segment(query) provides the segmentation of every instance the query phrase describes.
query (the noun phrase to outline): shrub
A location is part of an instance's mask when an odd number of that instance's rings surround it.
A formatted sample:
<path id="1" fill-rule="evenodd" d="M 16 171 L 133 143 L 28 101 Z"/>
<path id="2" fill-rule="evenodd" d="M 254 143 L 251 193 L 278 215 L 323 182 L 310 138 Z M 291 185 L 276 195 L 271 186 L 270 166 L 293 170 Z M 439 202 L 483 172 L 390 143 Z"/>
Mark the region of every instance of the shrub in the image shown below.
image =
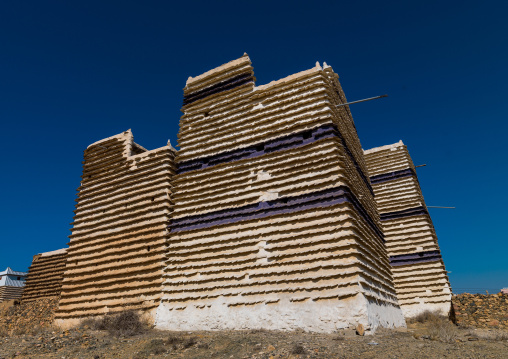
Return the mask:
<path id="1" fill-rule="evenodd" d="M 110 314 L 100 318 L 88 318 L 80 322 L 80 326 L 88 326 L 94 330 L 105 330 L 114 336 L 131 336 L 143 333 L 147 328 L 146 323 L 143 323 L 138 313 L 134 311 L 125 311 L 115 314 Z"/>
<path id="2" fill-rule="evenodd" d="M 427 330 L 429 335 L 431 339 L 436 340 L 440 340 L 444 342 L 450 343 L 454 342 L 457 337 L 457 327 L 446 318 L 442 316 L 434 316 L 427 321 Z"/>
<path id="3" fill-rule="evenodd" d="M 427 310 L 423 312 L 414 317 L 409 319 L 408 322 L 411 323 L 425 323 L 433 321 L 440 319 L 444 317 L 437 312 L 434 312 Z"/>
<path id="4" fill-rule="evenodd" d="M 166 345 L 171 346 L 173 350 L 176 350 L 180 348 L 182 349 L 186 349 L 191 347 L 195 345 L 197 341 L 195 337 L 185 338 L 177 337 L 173 335 L 168 337 L 168 338 L 165 342 Z"/>
<path id="5" fill-rule="evenodd" d="M 305 354 L 305 349 L 302 345 L 298 344 L 295 344 L 292 349 L 291 354 Z"/>

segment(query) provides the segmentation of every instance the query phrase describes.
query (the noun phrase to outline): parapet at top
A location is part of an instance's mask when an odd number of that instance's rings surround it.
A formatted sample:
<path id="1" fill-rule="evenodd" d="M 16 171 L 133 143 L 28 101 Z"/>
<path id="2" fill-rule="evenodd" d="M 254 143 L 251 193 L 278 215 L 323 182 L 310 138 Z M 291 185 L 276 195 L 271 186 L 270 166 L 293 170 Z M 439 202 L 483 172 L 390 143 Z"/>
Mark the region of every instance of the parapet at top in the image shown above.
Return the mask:
<path id="1" fill-rule="evenodd" d="M 183 104 L 184 106 L 215 93 L 224 91 L 250 82 L 254 86 L 255 79 L 252 65 L 250 59 L 246 53 L 240 58 L 229 62 L 194 78 L 190 77 L 189 78 L 184 89 L 184 99 Z"/>
<path id="2" fill-rule="evenodd" d="M 392 148 L 394 149 L 401 146 L 404 146 L 404 144 L 402 140 L 399 140 L 399 142 L 393 144 L 387 145 L 382 146 L 373 148 L 366 150 L 362 151 L 365 153 L 363 154 L 367 154 L 380 151 L 392 149 Z"/>

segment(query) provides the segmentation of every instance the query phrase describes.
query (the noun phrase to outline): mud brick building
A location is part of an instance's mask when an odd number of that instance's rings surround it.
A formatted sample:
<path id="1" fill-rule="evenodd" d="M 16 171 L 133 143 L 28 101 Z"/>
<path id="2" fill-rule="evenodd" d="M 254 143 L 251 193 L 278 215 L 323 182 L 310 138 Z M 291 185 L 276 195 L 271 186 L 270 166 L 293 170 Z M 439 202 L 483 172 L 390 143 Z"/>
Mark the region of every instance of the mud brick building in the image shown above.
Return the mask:
<path id="1" fill-rule="evenodd" d="M 89 145 L 84 154 L 82 182 L 79 188 L 72 232 L 67 253 L 67 259 L 59 306 L 56 317 L 58 323 L 66 320 L 68 325 L 74 319 L 132 309 L 146 311 L 157 307 L 162 293 L 161 286 L 170 210 L 171 178 L 175 171 L 173 160 L 175 150 L 169 145 L 149 151 L 134 142 L 132 134 L 130 130 Z"/>
<path id="2" fill-rule="evenodd" d="M 303 329 L 328 332 L 360 323 L 368 327 L 404 325 L 402 313 L 397 303 L 387 254 L 363 154 L 351 115 L 346 107 L 335 107 L 346 101 L 336 74 L 327 64 L 257 87 L 249 56 L 243 57 L 188 80 L 185 88 L 179 136 L 179 150 L 175 159 L 178 171 L 173 178 L 173 210 L 163 287 L 164 295 L 157 313 L 157 327 L 176 330 L 265 328 L 270 329 Z"/>
<path id="3" fill-rule="evenodd" d="M 411 316 L 424 309 L 450 310 L 450 290 L 432 223 L 428 215 L 409 154 L 401 143 L 363 152 L 348 105 L 340 106 L 347 102 L 336 73 L 326 63 L 264 85 L 257 85 L 250 59 L 244 56 L 188 80 L 185 87 L 177 151 L 169 145 L 150 151 L 135 143 L 130 130 L 91 144 L 84 152 L 83 172 L 69 245 L 66 254 L 34 256 L 25 301 L 59 292 L 61 299 L 55 316 L 58 324 L 68 326 L 84 318 L 133 309 L 142 312 L 160 329 L 181 330 L 249 329 L 259 328 L 289 330 L 298 328 L 318 332 L 329 332 L 361 324 L 369 331 L 379 327 L 405 326 L 404 315 Z M 60 288 L 56 274 L 46 292 L 41 287 L 50 276 L 46 268 L 51 261 L 60 268 L 64 268 Z"/>
<path id="4" fill-rule="evenodd" d="M 25 288 L 22 297 L 22 302 L 34 301 L 42 298 L 59 297 L 61 292 L 61 288 L 64 274 L 67 257 L 67 248 L 38 254 L 34 256 L 27 275 Z"/>
<path id="5" fill-rule="evenodd" d="M 0 302 L 8 300 L 16 299 L 20 299 L 25 285 L 25 278 L 27 274 L 26 272 L 15 271 L 8 267 L 4 271 L 0 272 Z"/>
<path id="6" fill-rule="evenodd" d="M 424 200 L 414 166 L 406 146 L 401 142 L 365 151 L 365 156 L 375 196 L 392 268 L 399 303 L 406 317 L 412 317 L 425 310 L 438 311 L 445 315 L 451 310 L 451 290 L 447 274 L 440 251 L 435 230 Z"/>

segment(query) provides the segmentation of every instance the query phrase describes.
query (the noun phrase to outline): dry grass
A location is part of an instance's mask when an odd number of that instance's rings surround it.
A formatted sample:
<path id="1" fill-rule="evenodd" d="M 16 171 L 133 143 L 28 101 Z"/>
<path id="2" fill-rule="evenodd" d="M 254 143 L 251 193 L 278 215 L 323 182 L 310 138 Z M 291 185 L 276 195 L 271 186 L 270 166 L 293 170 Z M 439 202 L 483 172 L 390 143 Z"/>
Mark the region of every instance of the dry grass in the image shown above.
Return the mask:
<path id="1" fill-rule="evenodd" d="M 434 312 L 427 310 L 412 318 L 407 319 L 408 323 L 425 323 L 433 321 L 440 318 L 445 318 L 437 312 Z"/>
<path id="2" fill-rule="evenodd" d="M 427 323 L 427 330 L 432 340 L 440 340 L 444 342 L 449 343 L 455 342 L 458 336 L 457 328 L 455 325 L 445 318 L 438 318 L 440 319 L 435 319 Z"/>
<path id="3" fill-rule="evenodd" d="M 428 337 L 433 340 L 438 340 L 443 342 L 450 343 L 455 342 L 458 336 L 458 330 L 456 326 L 447 318 L 443 316 L 436 312 L 426 311 L 419 314 L 419 315 L 408 320 L 408 323 L 412 324 L 417 323 L 423 324 L 425 327 L 425 331 Z"/>
<path id="4" fill-rule="evenodd" d="M 475 337 L 479 339 L 494 341 L 508 341 L 508 332 L 503 331 L 499 330 L 493 330 L 485 331 L 481 330 L 475 331 L 477 330 L 473 330 L 469 331 L 469 336 Z"/>
<path id="5" fill-rule="evenodd" d="M 103 330 L 108 331 L 112 335 L 117 337 L 122 336 L 132 336 L 141 334 L 148 329 L 148 324 L 143 322 L 137 312 L 133 311 L 125 311 L 115 314 L 107 315 L 101 318 L 89 318 L 85 319 L 81 322 L 81 326 L 88 326 L 94 330 Z"/>

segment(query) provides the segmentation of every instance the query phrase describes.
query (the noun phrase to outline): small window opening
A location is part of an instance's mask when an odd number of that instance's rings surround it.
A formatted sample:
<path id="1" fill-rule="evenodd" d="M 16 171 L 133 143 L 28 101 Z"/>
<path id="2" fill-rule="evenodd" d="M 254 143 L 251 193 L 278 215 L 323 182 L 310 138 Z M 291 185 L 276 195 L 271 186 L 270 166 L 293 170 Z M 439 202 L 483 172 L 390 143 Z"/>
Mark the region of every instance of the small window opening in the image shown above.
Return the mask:
<path id="1" fill-rule="evenodd" d="M 288 198 L 284 197 L 286 198 L 282 198 L 281 201 L 283 203 L 288 203 Z"/>
<path id="2" fill-rule="evenodd" d="M 21 280 L 21 277 L 17 277 L 17 280 Z"/>
<path id="3" fill-rule="evenodd" d="M 150 246 L 147 246 L 147 250 L 148 252 L 152 249 L 151 248 Z"/>
<path id="4" fill-rule="evenodd" d="M 303 133 L 303 139 L 308 139 L 312 137 L 312 133 L 311 131 L 307 131 Z"/>
<path id="5" fill-rule="evenodd" d="M 152 197 L 151 200 L 153 203 L 155 199 L 155 197 Z"/>
<path id="6" fill-rule="evenodd" d="M 255 147 L 256 151 L 260 152 L 264 150 L 264 145 L 258 145 Z"/>
<path id="7" fill-rule="evenodd" d="M 210 113 L 209 112 L 205 112 L 204 115 L 206 117 L 208 117 Z"/>

